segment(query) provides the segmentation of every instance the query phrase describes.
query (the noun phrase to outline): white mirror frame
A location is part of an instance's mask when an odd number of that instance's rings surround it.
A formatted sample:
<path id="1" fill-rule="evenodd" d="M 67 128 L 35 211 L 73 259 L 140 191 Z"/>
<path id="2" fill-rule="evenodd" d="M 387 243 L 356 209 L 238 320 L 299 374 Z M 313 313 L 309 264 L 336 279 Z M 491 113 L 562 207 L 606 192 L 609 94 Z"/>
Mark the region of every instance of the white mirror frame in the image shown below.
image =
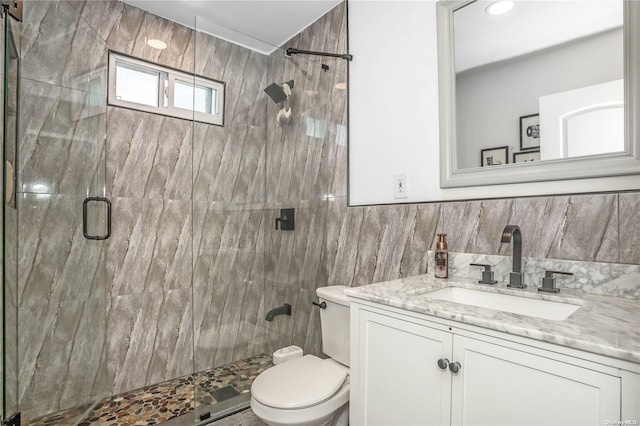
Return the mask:
<path id="1" fill-rule="evenodd" d="M 476 0 L 442 0 L 437 3 L 438 58 L 440 117 L 440 188 L 451 188 L 589 178 L 640 174 L 640 64 L 640 43 L 640 1 L 624 0 L 624 48 L 625 152 L 573 158 L 556 159 L 530 163 L 508 164 L 498 167 L 461 169 L 457 169 L 455 90 L 453 19 L 454 11 Z"/>

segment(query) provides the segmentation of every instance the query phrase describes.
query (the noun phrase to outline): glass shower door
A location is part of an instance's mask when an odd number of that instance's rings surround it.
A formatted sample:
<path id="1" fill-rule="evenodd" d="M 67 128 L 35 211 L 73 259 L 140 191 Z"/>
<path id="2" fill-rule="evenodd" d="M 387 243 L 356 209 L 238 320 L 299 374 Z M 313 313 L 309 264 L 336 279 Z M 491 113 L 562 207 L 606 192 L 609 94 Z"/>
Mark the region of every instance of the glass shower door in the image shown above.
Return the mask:
<path id="1" fill-rule="evenodd" d="M 17 311 L 17 247 L 15 240 L 17 225 L 17 216 L 15 192 L 15 174 L 18 114 L 18 91 L 19 47 L 16 42 L 20 39 L 13 34 L 19 29 L 19 23 L 11 18 L 6 12 L 3 16 L 2 39 L 2 159 L 2 199 L 1 208 L 3 217 L 2 224 L 2 311 L 3 315 L 2 364 L 2 419 L 8 419 L 18 412 L 18 390 Z"/>
<path id="2" fill-rule="evenodd" d="M 101 238 L 108 234 L 108 204 L 102 200 L 105 195 L 106 76 L 106 47 L 104 42 L 79 15 L 80 9 L 67 2 L 27 2 L 24 6 L 23 20 L 14 35 L 19 44 L 19 75 L 11 86 L 19 92 L 15 203 L 16 211 L 6 207 L 4 218 L 15 212 L 15 227 L 5 228 L 4 244 L 9 253 L 16 253 L 17 274 L 12 278 L 5 276 L 5 291 L 11 291 L 17 318 L 6 320 L 6 327 L 17 329 L 17 403 L 23 421 L 31 422 L 36 419 L 54 415 L 56 424 L 72 424 L 107 392 L 105 347 L 106 301 L 105 255 L 106 243 Z M 11 259 L 8 253 L 4 263 L 11 266 Z"/>

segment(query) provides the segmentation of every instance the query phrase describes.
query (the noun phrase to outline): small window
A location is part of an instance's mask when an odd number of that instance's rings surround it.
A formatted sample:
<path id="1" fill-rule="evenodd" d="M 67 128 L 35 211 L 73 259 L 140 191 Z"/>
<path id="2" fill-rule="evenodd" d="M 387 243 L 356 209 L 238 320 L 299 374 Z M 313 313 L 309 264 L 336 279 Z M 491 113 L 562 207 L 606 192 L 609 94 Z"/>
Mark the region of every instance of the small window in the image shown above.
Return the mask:
<path id="1" fill-rule="evenodd" d="M 110 105 L 125 107 L 143 111 L 210 123 L 223 126 L 224 90 L 224 83 L 175 70 L 141 60 L 128 57 L 111 52 L 109 56 L 109 84 L 108 101 Z"/>

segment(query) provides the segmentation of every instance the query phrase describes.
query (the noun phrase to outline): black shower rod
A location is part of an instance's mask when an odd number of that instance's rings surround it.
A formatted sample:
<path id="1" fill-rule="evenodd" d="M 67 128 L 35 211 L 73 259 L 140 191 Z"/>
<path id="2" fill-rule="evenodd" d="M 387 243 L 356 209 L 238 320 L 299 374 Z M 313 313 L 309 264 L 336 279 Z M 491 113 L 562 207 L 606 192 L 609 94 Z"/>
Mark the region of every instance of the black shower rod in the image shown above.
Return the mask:
<path id="1" fill-rule="evenodd" d="M 339 54 L 323 52 L 303 50 L 298 49 L 294 48 L 287 48 L 286 55 L 289 56 L 293 54 L 302 54 L 319 56 L 332 57 L 344 59 L 349 61 L 353 60 L 353 55 L 349 54 Z"/>

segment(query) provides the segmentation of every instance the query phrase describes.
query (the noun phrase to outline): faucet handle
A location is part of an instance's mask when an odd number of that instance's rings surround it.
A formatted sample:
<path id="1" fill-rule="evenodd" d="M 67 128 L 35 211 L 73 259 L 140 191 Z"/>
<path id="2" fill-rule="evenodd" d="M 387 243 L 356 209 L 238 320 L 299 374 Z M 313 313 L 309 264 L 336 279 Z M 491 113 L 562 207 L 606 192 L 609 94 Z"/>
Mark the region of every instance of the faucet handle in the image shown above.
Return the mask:
<path id="1" fill-rule="evenodd" d="M 484 267 L 484 271 L 482 273 L 482 279 L 477 283 L 493 285 L 497 283 L 497 282 L 494 278 L 494 273 L 492 270 L 492 265 L 489 264 L 471 263 L 470 266 L 475 266 Z"/>
<path id="2" fill-rule="evenodd" d="M 561 290 L 556 287 L 556 279 L 553 274 L 565 275 L 567 276 L 571 276 L 574 274 L 570 272 L 549 270 L 545 270 L 545 275 L 542 279 L 542 287 L 537 289 L 540 292 L 557 293 Z"/>

